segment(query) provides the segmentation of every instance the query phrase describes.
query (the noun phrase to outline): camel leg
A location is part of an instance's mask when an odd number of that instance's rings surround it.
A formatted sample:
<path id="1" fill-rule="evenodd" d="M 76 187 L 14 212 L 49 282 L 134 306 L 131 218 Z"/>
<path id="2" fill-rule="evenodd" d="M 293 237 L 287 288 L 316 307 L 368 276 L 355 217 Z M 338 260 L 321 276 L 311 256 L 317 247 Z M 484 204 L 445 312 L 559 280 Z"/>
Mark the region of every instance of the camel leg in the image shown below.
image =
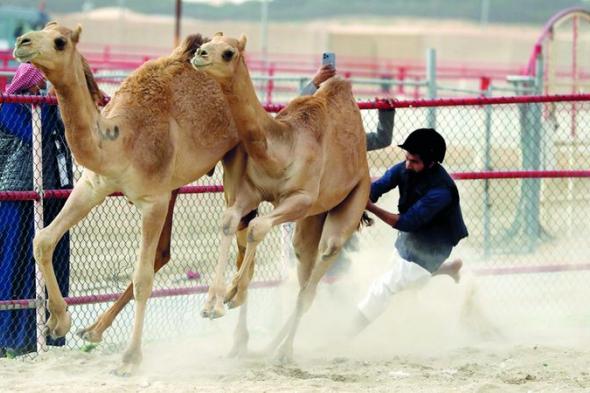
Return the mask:
<path id="1" fill-rule="evenodd" d="M 103 202 L 106 196 L 112 191 L 99 176 L 87 169 L 75 185 L 73 190 L 60 212 L 51 223 L 36 234 L 33 241 L 33 254 L 45 280 L 48 296 L 47 303 L 50 314 L 47 324 L 48 333 L 55 338 L 64 336 L 69 331 L 71 324 L 71 319 L 67 309 L 67 305 L 60 291 L 53 267 L 52 260 L 55 248 L 63 234 L 85 217 L 94 207 Z"/>
<path id="2" fill-rule="evenodd" d="M 114 372 L 118 375 L 129 375 L 142 360 L 141 343 L 145 312 L 147 301 L 151 294 L 153 285 L 154 271 L 153 265 L 157 246 L 164 224 L 171 195 L 166 194 L 140 200 L 136 204 L 142 213 L 142 242 L 133 275 L 133 288 L 135 303 L 135 314 L 133 330 L 129 346 L 123 355 L 122 365 Z"/>
<path id="3" fill-rule="evenodd" d="M 232 238 L 239 228 L 242 217 L 256 208 L 260 202 L 255 193 L 249 192 L 245 192 L 239 194 L 236 198 L 234 205 L 226 209 L 223 215 L 221 227 L 221 239 L 218 257 L 213 280 L 208 292 L 208 296 L 205 304 L 201 312 L 201 317 L 213 319 L 221 317 L 225 315 L 224 298 L 226 290 L 225 283 L 225 270 L 229 256 Z"/>
<path id="4" fill-rule="evenodd" d="M 281 363 L 291 361 L 293 354 L 293 342 L 302 316 L 310 307 L 314 299 L 318 283 L 335 260 L 347 240 L 358 227 L 368 198 L 369 188 L 369 179 L 356 186 L 340 205 L 328 212 L 323 227 L 317 255 L 306 283 L 300 288 L 293 317 L 286 337 L 279 349 L 278 358 Z"/>
<path id="5" fill-rule="evenodd" d="M 233 346 L 228 355 L 230 357 L 239 357 L 244 356 L 247 352 L 247 348 L 249 337 L 247 326 L 247 292 L 244 292 L 244 303 L 240 310 L 238 323 L 235 330 Z M 240 226 L 241 228 L 237 233 L 236 238 L 238 247 L 237 266 L 238 270 L 240 268 L 243 262 L 245 253 L 246 245 L 247 226 L 253 215 L 248 218 L 247 222 L 242 221 Z"/>
<path id="6" fill-rule="evenodd" d="M 298 272 L 298 279 L 300 290 L 304 288 L 309 278 L 317 257 L 318 249 L 326 214 L 307 217 L 297 222 L 293 239 L 293 244 L 298 262 L 297 270 Z M 269 355 L 275 350 L 284 339 L 294 321 L 295 313 L 292 313 L 276 336 L 268 346 L 264 352 Z"/>
<path id="7" fill-rule="evenodd" d="M 312 198 L 305 194 L 297 194 L 284 199 L 268 216 L 258 216 L 251 221 L 248 227 L 246 252 L 242 265 L 234 277 L 225 297 L 225 302 L 230 304 L 230 308 L 236 307 L 241 305 L 240 301 L 243 301 L 243 297 L 237 296 L 239 290 L 247 287 L 253 274 L 253 264 L 256 247 L 264 238 L 274 226 L 290 221 L 294 221 L 304 217 L 312 203 Z"/>
<path id="8" fill-rule="evenodd" d="M 78 336 L 88 342 L 98 343 L 102 341 L 102 336 L 105 330 L 110 327 L 112 323 L 117 316 L 133 297 L 133 285 L 131 282 L 126 289 L 111 307 L 101 315 L 98 318 L 93 324 L 77 332 Z M 171 238 L 174 208 L 179 189 L 175 189 L 172 193 L 164 226 L 158 242 L 154 264 L 154 272 L 158 271 L 169 262 L 171 256 L 170 252 L 171 244 Z"/>
<path id="9" fill-rule="evenodd" d="M 238 357 L 242 357 L 247 354 L 247 350 L 249 338 L 249 333 L 247 327 L 247 299 L 245 299 L 244 303 L 240 309 L 239 318 L 238 323 L 234 332 L 234 341 L 231 349 L 228 355 L 229 358 Z"/>

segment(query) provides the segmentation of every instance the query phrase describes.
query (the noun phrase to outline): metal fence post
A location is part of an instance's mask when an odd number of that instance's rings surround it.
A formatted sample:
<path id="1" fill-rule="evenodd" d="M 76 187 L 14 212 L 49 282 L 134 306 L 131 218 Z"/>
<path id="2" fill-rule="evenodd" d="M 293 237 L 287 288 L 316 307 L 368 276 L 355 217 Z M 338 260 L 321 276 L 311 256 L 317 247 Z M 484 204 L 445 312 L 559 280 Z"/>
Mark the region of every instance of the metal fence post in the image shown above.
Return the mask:
<path id="1" fill-rule="evenodd" d="M 522 179 L 520 189 L 520 198 L 512 224 L 502 238 L 504 247 L 511 243 L 513 249 L 518 249 L 529 253 L 535 250 L 540 240 L 547 236 L 540 224 L 540 196 L 541 180 L 537 178 Z M 520 136 L 520 142 L 522 158 L 522 169 L 534 171 L 541 169 L 542 130 L 541 117 L 542 103 L 527 103 L 519 106 L 520 124 L 521 129 Z M 540 50 L 537 56 L 536 70 L 537 74 L 533 77 L 527 76 L 508 77 L 508 81 L 514 84 L 516 95 L 534 95 L 542 92 L 543 64 Z M 520 238 L 521 242 L 516 240 Z"/>
<path id="2" fill-rule="evenodd" d="M 427 86 L 428 90 L 427 94 L 429 99 L 433 99 L 437 98 L 436 68 L 436 50 L 430 47 L 427 52 L 427 63 L 426 67 L 427 71 Z M 427 127 L 432 128 L 436 128 L 436 107 L 429 107 L 427 111 Z"/>
<path id="3" fill-rule="evenodd" d="M 491 206 L 489 189 L 490 185 L 490 181 L 487 178 L 484 182 L 484 199 L 483 201 L 484 205 L 483 228 L 483 235 L 484 257 L 487 258 L 491 255 L 491 215 L 490 208 Z M 485 130 L 484 165 L 484 171 L 492 171 L 491 158 L 491 142 L 492 120 L 492 106 L 487 104 L 484 108 L 485 112 Z M 490 83 L 485 91 L 484 89 L 482 96 L 489 97 L 491 96 L 492 87 Z"/>
<path id="4" fill-rule="evenodd" d="M 529 244 L 529 250 L 533 251 L 543 235 L 540 223 L 540 201 L 541 179 L 533 179 L 530 183 L 531 191 L 531 195 L 529 215 L 530 219 L 529 232 L 528 236 Z M 535 170 L 541 169 L 541 160 L 540 153 L 543 144 L 542 117 L 542 103 L 533 103 L 531 109 L 530 114 L 531 118 L 531 123 L 534 139 L 534 153 L 532 165 Z M 539 48 L 537 55 L 535 66 L 535 72 L 534 87 L 536 96 L 543 94 L 543 57 L 542 52 Z"/>
<path id="5" fill-rule="evenodd" d="M 42 163 L 42 147 L 41 110 L 38 105 L 33 104 L 31 107 L 32 119 L 33 181 L 33 189 L 38 193 L 40 197 L 34 201 L 34 233 L 37 234 L 43 227 L 43 186 Z M 46 351 L 46 338 L 45 334 L 46 316 L 46 306 L 45 283 L 42 273 L 36 263 L 35 265 L 36 310 L 37 344 L 37 352 Z"/>

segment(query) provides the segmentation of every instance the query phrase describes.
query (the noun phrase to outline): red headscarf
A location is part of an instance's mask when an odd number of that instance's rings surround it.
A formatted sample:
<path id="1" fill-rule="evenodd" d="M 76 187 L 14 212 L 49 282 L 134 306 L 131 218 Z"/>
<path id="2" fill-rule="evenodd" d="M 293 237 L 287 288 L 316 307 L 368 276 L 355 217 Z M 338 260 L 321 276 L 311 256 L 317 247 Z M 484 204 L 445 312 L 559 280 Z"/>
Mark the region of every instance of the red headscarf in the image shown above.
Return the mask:
<path id="1" fill-rule="evenodd" d="M 45 79 L 42 73 L 36 68 L 32 64 L 26 63 L 21 63 L 18 67 L 14 76 L 10 84 L 6 86 L 4 93 L 7 94 L 15 94 L 20 92 L 23 90 L 27 90 L 34 86 L 38 84 Z"/>

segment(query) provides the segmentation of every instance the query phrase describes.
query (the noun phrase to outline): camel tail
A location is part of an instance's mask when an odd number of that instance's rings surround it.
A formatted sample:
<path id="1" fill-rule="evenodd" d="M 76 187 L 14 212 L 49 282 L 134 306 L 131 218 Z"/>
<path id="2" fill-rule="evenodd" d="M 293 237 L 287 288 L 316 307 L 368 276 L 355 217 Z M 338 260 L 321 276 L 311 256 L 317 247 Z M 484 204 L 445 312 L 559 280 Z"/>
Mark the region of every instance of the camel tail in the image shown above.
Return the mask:
<path id="1" fill-rule="evenodd" d="M 191 34 L 185 38 L 177 48 L 176 47 L 172 54 L 172 57 L 179 57 L 183 61 L 189 62 L 194 55 L 197 49 L 203 44 L 209 41 L 210 39 L 199 34 Z"/>

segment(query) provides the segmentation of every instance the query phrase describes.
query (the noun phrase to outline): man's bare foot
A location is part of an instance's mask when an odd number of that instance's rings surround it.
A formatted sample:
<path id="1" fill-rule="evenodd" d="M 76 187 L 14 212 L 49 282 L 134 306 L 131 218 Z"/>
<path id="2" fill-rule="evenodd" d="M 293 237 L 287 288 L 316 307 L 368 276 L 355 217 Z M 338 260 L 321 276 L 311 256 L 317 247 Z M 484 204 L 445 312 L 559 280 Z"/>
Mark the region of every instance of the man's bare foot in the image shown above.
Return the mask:
<path id="1" fill-rule="evenodd" d="M 463 263 L 461 259 L 455 259 L 453 260 L 444 262 L 439 268 L 433 275 L 440 275 L 442 274 L 447 275 L 454 279 L 455 282 L 458 283 L 460 282 L 460 271 L 462 267 Z"/>

